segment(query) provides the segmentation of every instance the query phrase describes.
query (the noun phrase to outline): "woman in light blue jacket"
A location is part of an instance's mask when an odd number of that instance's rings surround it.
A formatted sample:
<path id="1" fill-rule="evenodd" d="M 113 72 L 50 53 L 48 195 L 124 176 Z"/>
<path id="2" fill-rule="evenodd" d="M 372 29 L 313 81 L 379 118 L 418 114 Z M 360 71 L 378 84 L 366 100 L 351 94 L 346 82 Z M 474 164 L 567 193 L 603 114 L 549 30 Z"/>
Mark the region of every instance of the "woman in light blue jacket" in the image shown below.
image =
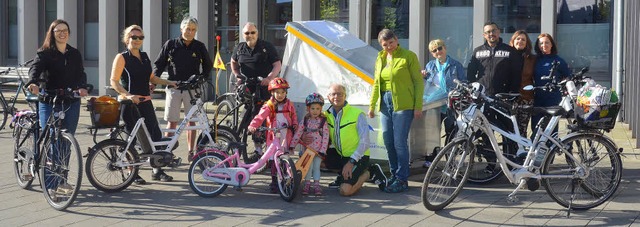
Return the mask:
<path id="1" fill-rule="evenodd" d="M 431 94 L 424 94 L 429 99 L 433 96 L 447 95 L 450 90 L 454 89 L 456 85 L 452 80 L 457 79 L 460 81 L 466 81 L 467 79 L 464 69 L 461 63 L 447 55 L 447 50 L 444 41 L 440 39 L 435 39 L 430 42 L 428 46 L 430 52 L 435 59 L 428 62 L 422 72 L 425 82 L 425 88 L 433 87 Z M 444 105 L 441 109 L 441 117 L 440 122 L 444 121 L 445 131 L 448 134 L 454 130 L 455 126 L 455 117 L 453 112 Z M 429 167 L 436 154 L 435 152 L 431 155 L 427 155 L 424 167 Z"/>

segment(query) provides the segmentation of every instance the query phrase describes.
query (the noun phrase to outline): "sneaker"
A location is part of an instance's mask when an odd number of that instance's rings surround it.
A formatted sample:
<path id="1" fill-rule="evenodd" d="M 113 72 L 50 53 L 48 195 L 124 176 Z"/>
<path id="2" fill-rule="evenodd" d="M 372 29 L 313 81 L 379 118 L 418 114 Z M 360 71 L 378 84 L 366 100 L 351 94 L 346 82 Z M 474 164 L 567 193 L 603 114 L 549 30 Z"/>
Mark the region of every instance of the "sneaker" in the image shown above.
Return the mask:
<path id="1" fill-rule="evenodd" d="M 407 182 L 397 179 L 390 185 L 385 188 L 384 191 L 388 193 L 397 193 L 404 192 L 409 190 Z"/>
<path id="2" fill-rule="evenodd" d="M 188 162 L 191 163 L 193 161 L 194 155 L 194 151 L 189 151 L 187 157 Z"/>
<path id="3" fill-rule="evenodd" d="M 138 185 L 144 185 L 146 184 L 146 180 L 143 179 L 143 178 L 136 174 L 136 176 L 134 176 L 134 178 L 133 182 Z"/>
<path id="4" fill-rule="evenodd" d="M 319 182 L 316 181 L 314 184 L 314 189 L 316 197 L 317 196 L 321 196 L 323 194 Z"/>
<path id="5" fill-rule="evenodd" d="M 302 193 L 304 195 L 308 195 L 310 190 L 311 184 L 311 182 L 306 182 L 303 188 Z"/>
<path id="6" fill-rule="evenodd" d="M 429 168 L 432 164 L 432 162 L 430 161 L 425 161 L 423 165 L 423 168 Z"/>
<path id="7" fill-rule="evenodd" d="M 156 173 L 152 174 L 152 180 L 166 182 L 171 182 L 173 179 L 174 178 L 170 176 L 165 173 L 165 172 L 161 170 Z"/>
<path id="8" fill-rule="evenodd" d="M 332 189 L 338 189 L 343 182 L 343 180 L 342 176 L 338 176 L 337 178 L 336 176 L 336 180 L 328 184 L 328 187 Z"/>
<path id="9" fill-rule="evenodd" d="M 277 182 L 273 181 L 269 184 L 270 192 L 270 193 L 275 194 L 279 193 L 279 188 L 277 184 Z"/>
<path id="10" fill-rule="evenodd" d="M 61 183 L 63 184 L 59 184 L 55 191 L 56 194 L 65 195 L 71 194 L 73 192 L 74 188 L 74 187 L 69 184 L 65 183 Z"/>
<path id="11" fill-rule="evenodd" d="M 369 166 L 369 171 L 371 174 L 371 179 L 373 182 L 375 184 L 379 186 L 383 185 L 384 186 L 380 188 L 383 188 L 387 186 L 387 183 L 388 179 L 384 173 L 380 165 L 378 164 L 373 164 Z"/>

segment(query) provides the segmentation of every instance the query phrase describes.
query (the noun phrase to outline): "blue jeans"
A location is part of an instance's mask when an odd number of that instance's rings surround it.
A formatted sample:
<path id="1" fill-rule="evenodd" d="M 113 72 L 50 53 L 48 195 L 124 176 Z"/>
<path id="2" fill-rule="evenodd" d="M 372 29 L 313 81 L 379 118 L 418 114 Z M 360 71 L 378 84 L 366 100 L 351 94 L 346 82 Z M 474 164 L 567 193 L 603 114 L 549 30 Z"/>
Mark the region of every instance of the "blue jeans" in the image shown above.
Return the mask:
<path id="1" fill-rule="evenodd" d="M 392 175 L 398 179 L 406 182 L 408 180 L 409 172 L 409 161 L 408 136 L 411 124 L 414 117 L 414 110 L 410 110 L 394 111 L 392 100 L 391 92 L 385 92 L 382 96 L 381 117 L 382 132 L 384 143 L 388 153 L 389 164 Z"/>
<path id="2" fill-rule="evenodd" d="M 48 154 L 49 160 L 57 165 L 63 166 L 68 165 L 69 159 L 63 159 L 63 157 L 68 157 L 70 150 L 68 149 L 72 144 L 65 144 L 66 140 L 62 140 L 55 143 L 53 143 L 42 152 L 49 152 Z M 64 105 L 65 111 L 65 118 L 63 122 L 63 128 L 67 129 L 67 132 L 74 134 L 78 123 L 80 110 L 80 100 L 77 100 Z M 40 102 L 38 106 L 40 126 L 44 129 L 45 126 L 49 117 L 53 111 L 53 105 L 51 104 Z M 63 176 L 64 180 L 59 177 L 55 177 L 56 173 L 48 173 L 45 182 L 45 189 L 53 189 L 57 188 L 59 184 L 63 183 L 67 176 Z M 57 105 L 56 108 L 61 107 L 61 105 Z"/>
<path id="3" fill-rule="evenodd" d="M 78 123 L 80 112 L 80 104 L 81 104 L 80 100 L 76 100 L 64 105 L 65 109 L 65 118 L 63 122 L 63 126 L 69 133 L 74 134 L 76 130 Z M 53 105 L 51 104 L 40 102 L 38 108 L 40 127 L 44 128 L 50 115 L 52 112 Z M 62 105 L 58 104 L 57 106 L 59 107 Z"/>

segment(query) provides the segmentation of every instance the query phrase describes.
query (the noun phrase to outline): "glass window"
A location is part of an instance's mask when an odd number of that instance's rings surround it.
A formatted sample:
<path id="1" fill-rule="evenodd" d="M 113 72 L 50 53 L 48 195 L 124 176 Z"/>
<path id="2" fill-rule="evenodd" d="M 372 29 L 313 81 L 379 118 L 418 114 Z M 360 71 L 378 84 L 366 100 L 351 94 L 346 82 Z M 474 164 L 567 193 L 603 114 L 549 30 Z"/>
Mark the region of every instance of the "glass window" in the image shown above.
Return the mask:
<path id="1" fill-rule="evenodd" d="M 179 37 L 181 34 L 180 28 L 180 24 L 184 18 L 184 17 L 188 15 L 189 11 L 189 0 L 169 0 L 168 15 L 169 13 L 169 31 L 168 38 L 170 39 Z"/>
<path id="2" fill-rule="evenodd" d="M 143 13 L 142 8 L 143 4 L 142 0 L 127 0 L 125 3 L 125 19 L 124 21 L 125 23 L 123 27 L 127 27 L 134 24 L 142 26 L 142 15 Z"/>
<path id="3" fill-rule="evenodd" d="M 219 49 L 220 50 L 222 59 L 226 62 L 230 61 L 231 54 L 235 46 L 239 39 L 239 0 L 216 0 L 213 5 L 214 11 L 213 9 L 215 21 L 216 35 L 221 37 Z"/>
<path id="4" fill-rule="evenodd" d="M 584 0 L 557 0 L 557 21 L 556 42 L 559 55 L 567 62 L 572 70 L 577 71 L 584 67 L 590 67 L 588 75 L 604 86 L 611 87 L 611 49 L 612 15 L 613 1 L 607 0 L 588 1 Z"/>
<path id="5" fill-rule="evenodd" d="M 99 28 L 98 24 L 99 20 L 99 0 L 85 0 L 84 9 L 84 53 L 83 55 L 86 60 L 98 60 L 99 50 Z"/>
<path id="6" fill-rule="evenodd" d="M 447 54 L 454 59 L 460 62 L 465 66 L 468 65 L 474 47 L 473 46 L 473 0 L 466 0 L 462 1 L 431 1 L 429 15 L 429 41 L 436 39 L 442 39 L 447 47 Z M 429 52 L 428 56 L 433 59 Z M 428 43 L 425 48 L 428 48 Z"/>
<path id="7" fill-rule="evenodd" d="M 349 28 L 349 0 L 316 0 L 314 10 L 315 8 L 315 20 L 324 20 L 336 22 L 344 27 L 348 30 Z"/>
<path id="8" fill-rule="evenodd" d="M 17 0 L 9 0 L 8 3 L 8 41 L 8 50 L 7 57 L 10 59 L 17 59 L 18 55 L 18 27 L 17 4 Z"/>
<path id="9" fill-rule="evenodd" d="M 511 0 L 491 0 L 491 21 L 495 22 L 501 29 L 501 36 L 504 43 L 508 44 L 514 32 L 518 30 L 525 30 L 528 34 L 530 39 L 533 40 L 541 33 L 541 1 L 527 1 L 521 0 L 517 1 Z"/>
<path id="10" fill-rule="evenodd" d="M 264 6 L 263 21 L 265 22 L 263 31 L 259 38 L 261 38 L 268 41 L 272 43 L 278 51 L 280 58 L 283 55 L 286 44 L 286 40 L 285 36 L 286 32 L 284 28 L 287 22 L 292 21 L 292 0 L 266 0 Z"/>
<path id="11" fill-rule="evenodd" d="M 39 34 L 40 34 L 39 39 L 39 45 L 43 43 L 45 37 L 49 27 L 53 21 L 57 20 L 57 0 L 45 0 L 44 3 L 45 3 L 44 14 L 44 21 L 41 21 L 40 27 L 41 27 Z M 72 31 L 73 34 L 77 31 Z"/>
<path id="12" fill-rule="evenodd" d="M 377 39 L 379 33 L 382 29 L 387 28 L 393 30 L 399 40 L 399 44 L 404 48 L 408 48 L 409 28 L 409 0 L 374 0 L 372 6 L 372 16 L 371 41 L 371 45 L 381 51 L 381 48 Z"/>

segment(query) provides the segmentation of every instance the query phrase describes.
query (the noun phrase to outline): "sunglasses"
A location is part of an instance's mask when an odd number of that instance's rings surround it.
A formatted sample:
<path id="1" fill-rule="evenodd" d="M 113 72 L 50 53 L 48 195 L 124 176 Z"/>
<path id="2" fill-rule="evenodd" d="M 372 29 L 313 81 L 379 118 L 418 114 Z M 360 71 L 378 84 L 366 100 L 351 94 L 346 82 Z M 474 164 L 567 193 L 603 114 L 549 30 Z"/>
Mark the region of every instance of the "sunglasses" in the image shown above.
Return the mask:
<path id="1" fill-rule="evenodd" d="M 144 40 L 145 38 L 145 36 L 137 36 L 133 35 L 129 37 L 133 40 Z"/>
<path id="2" fill-rule="evenodd" d="M 440 46 L 430 51 L 433 53 L 436 53 L 437 51 L 441 51 L 444 49 L 442 48 L 444 47 Z"/>
<path id="3" fill-rule="evenodd" d="M 256 31 L 252 31 L 248 32 L 244 32 L 245 35 L 251 35 L 249 34 L 253 35 L 257 33 Z"/>

